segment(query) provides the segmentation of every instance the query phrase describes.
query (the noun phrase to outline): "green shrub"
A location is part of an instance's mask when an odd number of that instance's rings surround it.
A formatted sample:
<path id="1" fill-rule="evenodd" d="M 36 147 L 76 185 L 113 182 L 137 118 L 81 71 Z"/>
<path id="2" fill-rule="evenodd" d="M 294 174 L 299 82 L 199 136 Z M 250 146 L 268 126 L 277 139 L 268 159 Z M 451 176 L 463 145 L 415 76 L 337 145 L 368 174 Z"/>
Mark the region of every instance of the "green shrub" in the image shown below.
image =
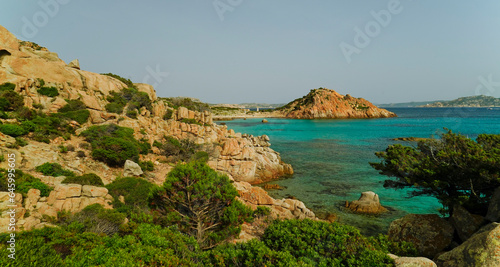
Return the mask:
<path id="1" fill-rule="evenodd" d="M 208 162 L 209 158 L 209 154 L 207 152 L 203 151 L 198 151 L 192 156 L 191 160 L 195 161 Z"/>
<path id="2" fill-rule="evenodd" d="M 78 100 L 66 100 L 67 102 L 67 104 L 63 107 L 57 111 L 61 113 L 73 111 L 84 110 L 87 108 L 85 104 L 82 101 Z"/>
<path id="3" fill-rule="evenodd" d="M 23 172 L 20 170 L 16 170 L 15 174 L 16 186 L 16 192 L 24 195 L 25 196 L 30 189 L 37 189 L 41 191 L 41 197 L 48 197 L 53 188 L 45 184 L 41 180 Z M 8 191 L 8 185 L 7 181 L 8 177 L 8 173 L 6 169 L 0 169 L 0 191 Z"/>
<path id="4" fill-rule="evenodd" d="M 146 180 L 140 178 L 130 177 L 123 177 L 125 178 L 120 178 L 105 186 L 109 190 L 109 194 L 113 197 L 113 207 L 117 210 L 129 214 L 139 211 L 144 211 L 148 210 L 148 197 L 154 185 Z M 119 201 L 119 196 L 123 196 L 125 204 Z"/>
<path id="5" fill-rule="evenodd" d="M 391 266 L 394 262 L 383 251 L 377 250 L 371 245 L 366 238 L 361 235 L 357 229 L 351 226 L 343 225 L 336 223 L 330 223 L 306 219 L 304 220 L 294 220 L 274 221 L 265 231 L 262 240 L 270 249 L 277 251 L 289 251 L 293 256 L 306 262 L 313 262 L 317 265 L 322 266 Z"/>
<path id="6" fill-rule="evenodd" d="M 9 90 L 3 90 L 5 91 L 0 91 L 0 110 L 5 111 L 12 111 L 24 106 L 24 100 L 23 96 L 19 95 L 17 92 Z"/>
<path id="7" fill-rule="evenodd" d="M 78 184 L 83 185 L 100 186 L 104 186 L 104 184 L 101 178 L 97 175 L 93 173 L 89 173 L 79 176 L 67 177 L 60 183 L 69 184 Z"/>
<path id="8" fill-rule="evenodd" d="M 192 119 L 184 118 L 180 120 L 182 121 L 181 122 L 189 124 L 203 125 L 200 123 L 195 119 Z"/>
<path id="9" fill-rule="evenodd" d="M 89 117 L 90 117 L 90 113 L 89 110 L 85 110 L 87 109 L 84 110 L 70 111 L 62 113 L 59 113 L 61 117 L 67 118 L 71 120 L 73 120 L 79 123 L 80 124 L 86 123 L 87 122 Z"/>
<path id="10" fill-rule="evenodd" d="M 127 110 L 126 115 L 128 117 L 133 119 L 137 119 L 137 116 L 138 114 L 136 110 Z"/>
<path id="11" fill-rule="evenodd" d="M 72 224 L 78 224 L 83 225 L 83 231 L 92 232 L 100 234 L 112 235 L 118 232 L 121 224 L 123 224 L 125 217 L 125 215 L 113 209 L 106 209 L 99 204 L 93 204 L 86 207 L 81 211 L 75 214 L 63 217 L 59 220 L 59 224 L 64 226 L 68 226 Z"/>
<path id="12" fill-rule="evenodd" d="M 377 249 L 386 253 L 391 253 L 398 256 L 403 257 L 415 257 L 419 256 L 419 254 L 413 243 L 409 242 L 396 242 L 389 240 L 388 235 L 379 234 L 379 235 L 368 238 L 373 247 Z"/>
<path id="13" fill-rule="evenodd" d="M 57 88 L 53 87 L 42 87 L 36 91 L 39 93 L 39 94 L 51 97 L 54 97 L 59 95 L 59 92 Z"/>
<path id="14" fill-rule="evenodd" d="M 27 132 L 22 126 L 15 124 L 4 124 L 0 125 L 0 132 L 5 133 L 3 134 L 9 135 L 13 137 L 18 137 L 26 134 Z"/>
<path id="15" fill-rule="evenodd" d="M 208 104 L 197 101 L 190 98 L 184 97 L 175 97 L 173 98 L 162 98 L 169 106 L 175 109 L 179 107 L 184 107 L 190 110 L 201 112 L 206 111 L 210 111 L 210 107 Z"/>
<path id="16" fill-rule="evenodd" d="M 137 141 L 133 135 L 134 132 L 132 128 L 120 127 L 114 124 L 107 125 L 93 126 L 80 134 L 85 137 L 87 142 L 90 142 L 92 146 L 92 157 L 98 160 L 106 163 L 111 166 L 122 166 L 128 158 L 129 159 L 137 162 L 140 153 L 145 154 L 149 153 L 151 146 L 145 141 Z"/>
<path id="17" fill-rule="evenodd" d="M 159 148 L 162 154 L 168 157 L 172 156 L 174 161 L 179 161 L 177 160 L 186 161 L 192 159 L 193 155 L 199 147 L 199 146 L 192 141 L 188 139 L 184 139 L 180 141 L 171 136 L 164 136 L 165 142 L 163 143 L 156 141 L 155 146 Z M 203 160 L 203 153 L 201 153 L 196 157 L 200 156 Z"/>
<path id="18" fill-rule="evenodd" d="M 173 114 L 173 110 L 171 109 L 167 109 L 165 114 L 163 118 L 164 120 L 168 120 L 172 118 Z"/>
<path id="19" fill-rule="evenodd" d="M 154 169 L 154 163 L 151 161 L 139 161 L 139 165 L 143 171 L 153 171 Z"/>
<path id="20" fill-rule="evenodd" d="M 16 145 L 22 147 L 26 146 L 27 144 L 28 146 L 28 142 L 22 138 L 18 137 L 16 139 L 15 137 L 16 143 Z"/>
<path id="21" fill-rule="evenodd" d="M 270 208 L 265 206 L 257 206 L 257 207 L 253 212 L 253 217 L 256 218 L 262 217 L 269 216 L 271 212 Z"/>
<path id="22" fill-rule="evenodd" d="M 56 177 L 61 176 L 75 176 L 75 174 L 71 171 L 64 169 L 63 169 L 61 165 L 57 163 L 48 163 L 48 162 L 43 164 L 36 167 L 35 170 L 47 176 L 52 176 Z"/>
<path id="23" fill-rule="evenodd" d="M 16 87 L 16 85 L 12 83 L 4 83 L 0 85 L 0 92 L 7 91 L 14 91 Z"/>

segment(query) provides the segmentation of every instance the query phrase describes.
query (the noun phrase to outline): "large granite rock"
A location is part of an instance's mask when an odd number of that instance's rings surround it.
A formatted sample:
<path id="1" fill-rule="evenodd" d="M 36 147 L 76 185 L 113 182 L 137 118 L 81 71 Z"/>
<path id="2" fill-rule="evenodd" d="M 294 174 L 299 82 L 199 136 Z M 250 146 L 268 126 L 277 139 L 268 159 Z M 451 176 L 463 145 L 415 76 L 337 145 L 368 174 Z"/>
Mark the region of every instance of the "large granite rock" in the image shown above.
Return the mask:
<path id="1" fill-rule="evenodd" d="M 500 187 L 498 187 L 495 191 L 490 201 L 487 214 L 485 218 L 490 221 L 493 222 L 500 222 Z"/>
<path id="2" fill-rule="evenodd" d="M 390 225 L 388 232 L 389 239 L 400 242 L 401 241 L 405 241 L 413 243 L 421 255 L 429 258 L 433 258 L 438 253 L 442 251 L 449 246 L 453 238 L 454 228 L 449 222 L 435 214 L 427 214 L 423 215 L 415 214 L 409 214 L 400 219 L 393 221 Z"/>
<path id="3" fill-rule="evenodd" d="M 454 227 L 459 237 L 463 241 L 465 241 L 473 234 L 479 229 L 483 221 L 482 217 L 478 215 L 473 215 L 469 213 L 466 209 L 459 205 L 455 205 L 453 208 L 453 213 L 450 219 L 450 221 Z"/>
<path id="4" fill-rule="evenodd" d="M 371 191 L 366 191 L 368 192 L 362 192 L 360 198 L 357 200 L 350 203 L 346 203 L 347 208 L 354 212 L 358 213 L 367 214 L 377 214 L 382 213 L 387 211 L 387 209 L 385 208 L 380 204 L 379 197 L 377 194 Z"/>
<path id="5" fill-rule="evenodd" d="M 139 176 L 143 174 L 143 172 L 140 166 L 136 163 L 130 160 L 126 160 L 124 167 L 123 176 L 127 177 L 130 176 Z"/>
<path id="6" fill-rule="evenodd" d="M 496 267 L 500 266 L 500 223 L 492 223 L 480 229 L 480 230 L 459 246 L 448 252 L 442 254 L 437 257 L 436 262 L 439 266 L 448 267 L 474 266 L 489 267 Z"/>

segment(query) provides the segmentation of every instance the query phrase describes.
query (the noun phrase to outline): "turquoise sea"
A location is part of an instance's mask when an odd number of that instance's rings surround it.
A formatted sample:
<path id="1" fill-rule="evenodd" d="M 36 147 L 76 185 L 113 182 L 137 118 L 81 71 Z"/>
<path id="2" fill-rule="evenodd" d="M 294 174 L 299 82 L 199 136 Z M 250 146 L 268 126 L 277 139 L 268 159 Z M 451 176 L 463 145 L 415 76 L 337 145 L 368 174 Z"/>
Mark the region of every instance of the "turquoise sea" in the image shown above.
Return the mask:
<path id="1" fill-rule="evenodd" d="M 269 119 L 269 123 L 262 123 L 260 119 L 241 119 L 223 122 L 236 131 L 256 135 L 268 135 L 271 140 L 272 148 L 281 153 L 282 160 L 293 165 L 295 174 L 290 178 L 272 182 L 286 188 L 282 190 L 272 190 L 268 193 L 275 198 L 293 196 L 302 201 L 317 214 L 334 213 L 338 216 L 340 222 L 356 226 L 365 234 L 385 233 L 391 221 L 410 213 L 438 213 L 439 203 L 431 196 L 408 198 L 408 191 L 404 190 L 385 189 L 382 182 L 389 177 L 381 175 L 368 164 L 379 160 L 373 153 L 384 150 L 389 144 L 402 143 L 409 145 L 416 145 L 415 143 L 395 141 L 391 139 L 401 137 L 431 137 L 443 132 L 445 127 L 473 138 L 482 133 L 500 134 L 500 109 L 474 108 L 387 108 L 397 114 L 398 118 L 370 119 L 315 120 Z M 363 191 L 374 191 L 379 195 L 381 202 L 391 212 L 378 216 L 357 215 L 346 211 L 344 207 L 345 200 L 357 200 Z"/>

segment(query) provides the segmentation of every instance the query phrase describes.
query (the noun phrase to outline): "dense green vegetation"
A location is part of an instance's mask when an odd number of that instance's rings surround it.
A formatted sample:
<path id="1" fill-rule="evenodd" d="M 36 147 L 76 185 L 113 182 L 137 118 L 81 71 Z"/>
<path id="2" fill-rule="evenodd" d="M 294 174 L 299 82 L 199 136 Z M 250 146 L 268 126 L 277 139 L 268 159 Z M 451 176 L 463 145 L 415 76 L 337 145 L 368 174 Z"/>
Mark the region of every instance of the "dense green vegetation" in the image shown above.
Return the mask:
<path id="1" fill-rule="evenodd" d="M 150 111 L 152 110 L 152 106 L 151 101 L 147 93 L 138 91 L 135 87 L 131 87 L 129 88 L 125 88 L 118 92 L 111 92 L 107 99 L 109 102 L 105 107 L 108 112 L 111 112 L 121 114 L 126 105 L 127 109 L 126 115 L 131 118 L 137 118 L 137 111 L 143 107 Z"/>
<path id="2" fill-rule="evenodd" d="M 53 177 L 62 176 L 75 176 L 75 174 L 71 171 L 64 169 L 63 169 L 61 165 L 57 163 L 49 163 L 47 162 L 43 164 L 36 167 L 35 170 L 47 176 L 55 176 Z"/>
<path id="3" fill-rule="evenodd" d="M 174 97 L 172 98 L 162 98 L 169 106 L 175 109 L 177 109 L 180 107 L 184 107 L 190 110 L 201 112 L 206 111 L 210 111 L 210 106 L 207 104 L 191 98 L 185 97 Z"/>
<path id="4" fill-rule="evenodd" d="M 65 100 L 69 103 L 63 107 L 59 109 L 57 114 L 62 117 L 67 118 L 71 120 L 73 120 L 81 124 L 87 122 L 90 115 L 90 113 L 86 108 L 85 104 L 82 101 L 78 100 Z"/>
<path id="5" fill-rule="evenodd" d="M 113 196 L 113 200 L 112 204 L 114 208 L 123 213 L 128 214 L 138 213 L 145 212 L 149 210 L 148 205 L 148 197 L 154 185 L 146 180 L 140 178 L 130 177 L 119 178 L 105 186 L 109 191 L 109 195 Z M 119 200 L 119 196 L 123 196 L 124 204 Z"/>
<path id="6" fill-rule="evenodd" d="M 16 170 L 15 175 L 16 193 L 20 193 L 26 196 L 27 192 L 31 189 L 37 189 L 41 191 L 41 197 L 47 197 L 53 188 L 49 186 L 44 183 L 39 179 L 27 174 L 20 170 Z M 8 173 L 6 169 L 0 169 L 0 191 L 8 191 Z"/>
<path id="7" fill-rule="evenodd" d="M 166 180 L 161 188 L 155 188 L 151 198 L 151 205 L 157 217 L 157 222 L 164 226 L 174 224 L 178 226 L 181 231 L 191 236 L 195 237 L 201 248 L 212 248 L 228 238 L 239 234 L 240 230 L 239 225 L 250 219 L 251 213 L 250 209 L 234 198 L 239 194 L 230 182 L 228 177 L 220 175 L 203 162 L 194 161 L 186 164 L 178 164 L 167 176 Z"/>
<path id="8" fill-rule="evenodd" d="M 413 195 L 430 195 L 436 197 L 444 207 L 443 212 L 451 212 L 454 204 L 459 204 L 475 214 L 485 214 L 491 197 L 495 188 L 500 187 L 500 135 L 482 134 L 474 140 L 462 135 L 453 133 L 449 130 L 437 140 L 432 139 L 420 141 L 417 147 L 411 147 L 398 144 L 389 146 L 386 151 L 375 154 L 383 160 L 379 163 L 371 163 L 372 166 L 383 174 L 395 177 L 395 180 L 386 180 L 384 186 L 394 188 L 402 188 L 409 187 L 414 188 Z"/>
<path id="9" fill-rule="evenodd" d="M 91 186 L 104 186 L 104 184 L 101 178 L 97 175 L 93 173 L 88 173 L 80 176 L 70 176 L 65 178 L 61 183 L 68 184 L 93 185 Z"/>
<path id="10" fill-rule="evenodd" d="M 24 102 L 23 97 L 16 92 L 14 91 L 16 86 L 14 85 L 16 84 L 9 83 L 5 83 L 0 85 L 0 111 L 12 111 L 17 109 L 23 106 Z"/>
<path id="11" fill-rule="evenodd" d="M 91 126 L 85 131 L 80 134 L 85 137 L 87 142 L 91 143 L 92 149 L 92 157 L 97 160 L 104 162 L 111 166 L 122 166 L 128 158 L 129 159 L 138 162 L 139 154 L 148 154 L 151 148 L 147 140 L 137 141 L 133 135 L 134 131 L 130 128 L 122 127 L 112 124 L 108 125 Z"/>
<path id="12" fill-rule="evenodd" d="M 194 142 L 188 139 L 177 140 L 177 139 L 171 136 L 164 136 L 164 140 L 162 142 L 156 141 L 152 145 L 159 148 L 162 154 L 168 157 L 172 157 L 173 161 L 186 161 L 190 160 L 199 148 Z"/>
<path id="13" fill-rule="evenodd" d="M 53 87 L 42 87 L 36 91 L 39 93 L 39 94 L 51 97 L 54 97 L 59 95 L 59 92 L 57 88 Z"/>

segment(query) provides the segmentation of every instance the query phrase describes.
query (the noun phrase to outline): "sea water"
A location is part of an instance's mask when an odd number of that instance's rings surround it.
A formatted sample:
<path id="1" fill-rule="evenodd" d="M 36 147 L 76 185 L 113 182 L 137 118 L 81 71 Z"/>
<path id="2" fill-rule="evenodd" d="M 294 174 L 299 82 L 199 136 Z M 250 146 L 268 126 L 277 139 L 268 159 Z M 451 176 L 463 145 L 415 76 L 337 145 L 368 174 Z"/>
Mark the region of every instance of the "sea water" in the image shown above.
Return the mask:
<path id="1" fill-rule="evenodd" d="M 387 189 L 383 187 L 383 181 L 390 178 L 380 174 L 370 166 L 368 162 L 381 162 L 373 153 L 385 150 L 388 145 L 398 143 L 416 147 L 416 142 L 393 141 L 394 138 L 407 137 L 438 137 L 446 128 L 473 138 L 482 133 L 500 134 L 500 109 L 476 108 L 390 108 L 389 110 L 398 114 L 397 118 L 370 119 L 304 120 L 270 118 L 268 123 L 262 123 L 260 119 L 241 119 L 223 122 L 236 131 L 256 135 L 269 135 L 272 148 L 280 153 L 283 161 L 293 166 L 295 174 L 290 178 L 272 182 L 284 187 L 284 190 L 272 190 L 268 193 L 275 198 L 295 197 L 303 202 L 317 214 L 336 213 L 339 222 L 356 226 L 365 234 L 385 233 L 391 221 L 410 213 L 424 214 L 433 213 L 439 214 L 441 206 L 437 200 L 430 196 L 408 197 L 409 190 Z M 379 195 L 382 205 L 390 209 L 387 213 L 377 216 L 357 215 L 345 209 L 345 201 L 357 200 L 363 191 L 373 191 Z"/>

